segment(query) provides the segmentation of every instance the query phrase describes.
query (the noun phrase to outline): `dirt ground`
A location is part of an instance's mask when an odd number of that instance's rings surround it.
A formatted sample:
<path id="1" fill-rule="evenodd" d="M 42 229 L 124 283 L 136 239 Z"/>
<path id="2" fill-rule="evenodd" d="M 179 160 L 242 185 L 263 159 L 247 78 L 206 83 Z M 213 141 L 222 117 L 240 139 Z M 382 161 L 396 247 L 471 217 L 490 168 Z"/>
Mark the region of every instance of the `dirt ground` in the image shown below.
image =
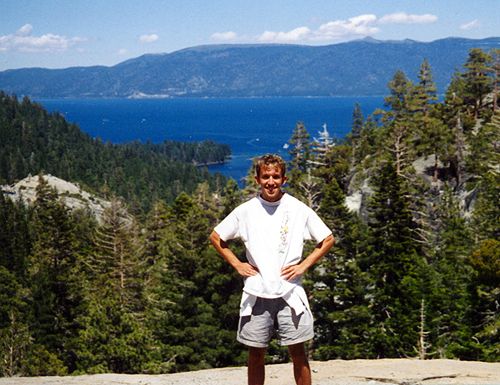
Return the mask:
<path id="1" fill-rule="evenodd" d="M 383 359 L 379 360 L 337 360 L 322 362 L 314 361 L 310 363 L 313 373 L 313 385 L 377 385 L 386 384 L 409 385 L 500 385 L 500 363 L 491 363 L 449 360 L 434 360 L 422 361 L 414 359 Z M 137 375 L 109 374 L 57 377 L 26 377 L 0 378 L 0 385 L 235 385 L 246 385 L 246 367 L 237 367 L 162 375 Z M 294 384 L 291 364 L 279 364 L 266 366 L 266 385 L 290 385 Z"/>

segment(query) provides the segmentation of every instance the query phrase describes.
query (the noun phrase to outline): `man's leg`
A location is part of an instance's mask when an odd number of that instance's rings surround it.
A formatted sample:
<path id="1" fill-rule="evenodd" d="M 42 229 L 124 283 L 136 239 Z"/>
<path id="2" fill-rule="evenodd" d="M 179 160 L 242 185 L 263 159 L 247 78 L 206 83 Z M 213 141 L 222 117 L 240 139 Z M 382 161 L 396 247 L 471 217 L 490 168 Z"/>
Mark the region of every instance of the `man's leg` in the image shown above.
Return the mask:
<path id="1" fill-rule="evenodd" d="M 312 382 L 311 377 L 311 372 L 308 360 L 305 349 L 304 343 L 297 344 L 288 346 L 289 353 L 291 357 L 293 362 L 294 374 L 295 380 L 297 385 L 311 385 Z"/>
<path id="2" fill-rule="evenodd" d="M 266 348 L 249 347 L 248 352 L 248 385 L 263 385 L 265 378 L 265 360 Z"/>

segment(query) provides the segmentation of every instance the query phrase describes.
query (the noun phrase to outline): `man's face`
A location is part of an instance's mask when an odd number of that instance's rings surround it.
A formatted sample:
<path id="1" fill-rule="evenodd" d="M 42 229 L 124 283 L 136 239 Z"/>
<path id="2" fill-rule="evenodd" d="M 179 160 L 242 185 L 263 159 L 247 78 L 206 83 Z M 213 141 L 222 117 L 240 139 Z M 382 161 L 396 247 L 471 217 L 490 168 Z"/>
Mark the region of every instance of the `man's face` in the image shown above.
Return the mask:
<path id="1" fill-rule="evenodd" d="M 287 178 L 282 175 L 282 170 L 276 165 L 265 165 L 261 166 L 259 174 L 260 175 L 255 177 L 256 183 L 260 185 L 261 191 L 261 197 L 265 200 L 270 202 L 274 202 L 279 200 L 283 194 L 281 190 L 281 186 L 285 183 Z"/>

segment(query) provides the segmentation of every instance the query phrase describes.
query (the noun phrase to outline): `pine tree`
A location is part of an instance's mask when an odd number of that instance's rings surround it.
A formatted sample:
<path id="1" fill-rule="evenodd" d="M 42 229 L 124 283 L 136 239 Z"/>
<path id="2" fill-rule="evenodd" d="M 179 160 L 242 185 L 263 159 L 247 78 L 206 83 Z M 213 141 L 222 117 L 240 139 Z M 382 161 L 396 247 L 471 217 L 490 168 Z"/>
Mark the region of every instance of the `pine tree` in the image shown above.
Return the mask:
<path id="1" fill-rule="evenodd" d="M 474 333 L 472 338 L 474 342 L 466 357 L 471 359 L 497 362 L 500 355 L 500 335 L 499 331 L 500 325 L 499 305 L 500 297 L 500 242 L 496 239 L 489 239 L 481 242 L 478 247 L 472 254 L 470 258 L 470 263 L 475 270 L 474 279 L 470 287 L 472 298 L 469 317 Z"/>
<path id="2" fill-rule="evenodd" d="M 393 78 L 389 83 L 389 87 L 391 94 L 385 98 L 385 104 L 392 108 L 384 114 L 384 122 L 388 133 L 385 140 L 385 148 L 392 156 L 397 176 L 407 176 L 407 171 L 415 157 L 413 146 L 411 144 L 417 134 L 414 116 L 415 109 L 417 108 L 416 100 L 414 97 L 414 86 L 402 71 L 397 71 Z"/>
<path id="3" fill-rule="evenodd" d="M 161 256 L 161 245 L 167 223 L 167 205 L 162 201 L 157 201 L 150 212 L 147 217 L 146 227 L 144 233 L 144 244 L 143 253 L 141 259 L 143 267 L 142 269 L 144 276 L 144 285 L 146 291 L 158 284 L 159 276 L 162 272 L 161 264 L 163 263 Z"/>
<path id="4" fill-rule="evenodd" d="M 311 149 L 310 136 L 303 122 L 297 122 L 289 142 L 290 146 L 288 151 L 290 155 L 290 168 L 287 172 L 288 180 L 288 186 L 292 192 L 299 198 L 301 197 L 299 185 L 302 177 L 307 174 L 307 170 L 310 166 L 309 162 L 311 159 Z"/>
<path id="5" fill-rule="evenodd" d="M 365 357 L 370 354 L 370 350 L 365 341 L 364 335 L 369 326 L 370 312 L 365 292 L 368 285 L 367 274 L 360 270 L 357 259 L 358 248 L 362 242 L 362 225 L 355 219 L 354 215 L 348 212 L 344 204 L 345 196 L 336 181 L 334 178 L 324 185 L 323 196 L 318 212 L 328 226 L 333 230 L 336 240 L 336 245 L 333 251 L 322 258 L 312 272 L 312 281 L 304 281 L 312 293 L 312 305 L 315 316 L 315 323 L 316 335 L 313 347 L 313 356 L 320 359 L 342 358 L 347 359 Z"/>
<path id="6" fill-rule="evenodd" d="M 318 131 L 319 138 L 314 138 L 314 139 L 311 145 L 312 157 L 308 162 L 312 167 L 325 166 L 325 159 L 327 155 L 335 145 L 334 141 L 329 132 L 326 123 L 323 126 L 323 131 Z"/>
<path id="7" fill-rule="evenodd" d="M 290 147 L 289 152 L 291 159 L 291 170 L 306 171 L 308 164 L 308 160 L 310 159 L 311 151 L 310 136 L 303 122 L 297 122 L 291 137 L 289 141 Z"/>
<path id="8" fill-rule="evenodd" d="M 28 311 L 28 304 L 23 297 L 23 289 L 13 273 L 9 272 L 5 267 L 0 266 L 0 377 L 9 377 L 17 375 L 25 375 L 24 366 L 26 358 L 29 354 L 29 348 L 32 339 L 29 327 L 26 322 Z"/>
<path id="9" fill-rule="evenodd" d="M 369 334 L 374 351 L 381 357 L 402 356 L 411 354 L 418 340 L 416 326 L 419 322 L 420 301 L 425 295 L 425 279 L 428 273 L 419 245 L 414 236 L 416 226 L 411 215 L 408 195 L 404 179 L 397 174 L 394 164 L 388 162 L 381 165 L 379 173 L 373 180 L 374 193 L 369 209 L 370 240 L 365 255 L 361 261 L 361 268 L 368 272 L 374 284 L 369 295 L 372 297 L 372 322 Z"/>
<path id="10" fill-rule="evenodd" d="M 216 214 L 210 206 L 203 208 L 203 202 L 184 193 L 179 195 L 169 210 L 166 230 L 161 249 L 165 264 L 165 270 L 160 282 L 153 292 L 154 300 L 150 314 L 152 323 L 156 326 L 155 337 L 162 344 L 161 353 L 165 361 L 169 362 L 169 367 L 165 370 L 174 371 L 198 369 L 233 364 L 241 358 L 242 350 L 234 340 L 234 330 L 237 322 L 238 300 L 241 288 L 239 281 L 230 267 L 213 250 L 208 248 L 208 237 L 216 221 Z M 236 284 L 240 289 L 235 289 Z"/>
<path id="11" fill-rule="evenodd" d="M 449 157 L 450 147 L 451 131 L 442 121 L 435 101 L 437 100 L 436 90 L 436 86 L 433 81 L 431 67 L 425 59 L 420 68 L 419 77 L 419 83 L 416 85 L 414 93 L 415 104 L 413 108 L 413 118 L 415 121 L 418 138 L 416 145 L 418 150 L 422 151 L 425 156 L 434 155 L 433 182 L 437 183 L 439 175 L 440 161 Z"/>
<path id="12" fill-rule="evenodd" d="M 359 103 L 356 103 L 354 107 L 352 118 L 352 125 L 350 134 L 348 136 L 348 140 L 350 141 L 352 148 L 352 153 L 351 157 L 352 161 L 352 167 L 354 167 L 361 159 L 359 150 L 361 141 L 362 133 L 364 125 L 364 119 L 361 107 Z"/>
<path id="13" fill-rule="evenodd" d="M 365 169 L 369 168 L 370 162 L 373 158 L 373 156 L 378 149 L 377 142 L 377 125 L 374 120 L 373 116 L 369 116 L 364 124 L 360 134 L 356 150 L 353 150 L 355 157 L 352 162 L 354 167 Z"/>
<path id="14" fill-rule="evenodd" d="M 310 207 L 314 209 L 318 207 L 321 196 L 321 179 L 317 177 L 312 174 L 311 169 L 308 169 L 307 173 L 299 178 L 295 178 L 294 189 L 296 196 Z"/>
<path id="15" fill-rule="evenodd" d="M 416 104 L 415 110 L 421 112 L 424 116 L 428 116 L 433 103 L 437 100 L 437 89 L 435 84 L 433 80 L 432 71 L 431 67 L 428 61 L 425 59 L 421 65 L 420 68 L 418 77 L 419 81 L 415 88 Z"/>
<path id="16" fill-rule="evenodd" d="M 475 123 L 473 119 L 466 112 L 466 108 L 464 104 L 463 93 L 464 95 L 465 82 L 459 74 L 455 74 L 447 90 L 444 104 L 441 111 L 442 118 L 448 127 L 451 137 L 448 143 L 448 156 L 444 159 L 448 164 L 449 173 L 455 178 L 457 187 L 462 184 L 465 167 L 465 131 L 471 130 Z"/>
<path id="17" fill-rule="evenodd" d="M 410 99 L 413 91 L 413 84 L 402 71 L 396 71 L 396 72 L 388 85 L 390 91 L 390 95 L 385 98 L 385 105 L 390 107 L 390 111 L 387 112 L 386 119 L 393 120 L 406 116 L 411 109 Z"/>
<path id="18" fill-rule="evenodd" d="M 498 111 L 499 107 L 498 97 L 500 92 L 500 49 L 497 48 L 492 50 L 490 54 L 492 58 L 493 63 L 492 67 L 493 77 L 493 113 L 496 113 Z"/>
<path id="19" fill-rule="evenodd" d="M 353 144 L 359 139 L 364 123 L 364 119 L 362 111 L 361 106 L 359 103 L 355 103 L 354 110 L 353 108 L 352 123 L 351 136 Z"/>
<path id="20" fill-rule="evenodd" d="M 474 262 L 491 253 L 495 253 L 494 247 L 490 250 L 485 249 L 485 245 L 493 246 L 497 245 L 492 241 L 498 239 L 500 235 L 499 226 L 500 211 L 497 202 L 500 191 L 500 177 L 498 171 L 498 166 L 500 159 L 498 148 L 500 121 L 500 115 L 498 110 L 493 113 L 491 122 L 482 126 L 476 135 L 472 137 L 471 150 L 468 160 L 468 169 L 477 176 L 476 191 L 477 197 L 472 215 L 472 226 L 474 230 L 474 236 L 478 249 L 471 258 L 474 266 L 479 266 Z M 483 289 L 479 283 L 473 286 L 472 294 L 478 308 L 484 306 L 488 309 L 488 305 L 478 305 L 482 302 L 493 301 L 497 294 L 487 286 Z M 495 338 L 490 339 L 484 332 L 488 328 L 484 328 L 482 332 L 478 332 L 484 341 L 489 341 L 491 346 Z M 491 318 L 481 320 L 482 324 L 494 325 L 496 321 L 498 330 L 498 319 L 492 321 Z M 490 352 L 484 355 L 491 358 Z M 490 329 L 495 330 L 494 326 Z"/>
<path id="21" fill-rule="evenodd" d="M 323 183 L 327 183 L 332 179 L 336 179 L 337 183 L 342 190 L 342 191 L 347 192 L 349 182 L 351 162 L 351 154 L 352 152 L 351 147 L 346 144 L 340 144 L 332 147 L 326 154 L 324 161 L 324 166 L 316 168 L 312 170 L 313 174 L 321 179 L 324 182 L 319 184 L 322 188 Z"/>
<path id="22" fill-rule="evenodd" d="M 466 167 L 470 174 L 476 175 L 479 180 L 489 174 L 498 174 L 498 164 L 500 164 L 500 150 L 499 146 L 500 140 L 500 110 L 494 113 L 490 122 L 483 125 L 479 128 L 476 134 L 470 136 L 469 145 L 469 154 L 466 158 Z"/>
<path id="23" fill-rule="evenodd" d="M 246 200 L 252 197 L 256 196 L 259 191 L 259 187 L 255 179 L 255 165 L 258 158 L 254 158 L 251 166 L 248 170 L 246 175 L 244 179 L 244 187 L 242 191 L 242 200 Z M 288 167 L 287 169 L 287 175 L 288 173 Z"/>
<path id="24" fill-rule="evenodd" d="M 21 202 L 13 202 L 0 192 L 0 222 L 2 226 L 0 233 L 0 266 L 4 266 L 9 271 L 15 274 L 21 282 L 25 282 L 27 273 L 28 258 L 31 253 L 32 239 L 29 226 L 30 216 L 30 210 Z"/>
<path id="25" fill-rule="evenodd" d="M 432 343 L 433 351 L 442 358 L 461 357 L 463 347 L 471 337 L 470 327 L 463 320 L 467 318 L 468 307 L 470 303 L 470 297 L 467 286 L 470 281 L 471 270 L 466 261 L 473 243 L 471 233 L 452 190 L 447 186 L 435 209 L 438 225 L 435 230 L 436 238 L 434 242 L 433 254 L 428 260 L 436 276 L 435 285 L 427 304 L 428 313 L 426 317 L 429 334 L 429 339 Z"/>
<path id="26" fill-rule="evenodd" d="M 222 199 L 223 210 L 222 213 L 222 218 L 226 217 L 229 213 L 241 203 L 242 203 L 242 194 L 238 187 L 237 182 L 233 179 L 229 179 L 224 189 Z"/>
<path id="27" fill-rule="evenodd" d="M 488 54 L 478 48 L 474 48 L 469 51 L 469 56 L 464 66 L 466 70 L 464 74 L 462 75 L 465 81 L 464 93 L 463 95 L 465 104 L 471 106 L 474 119 L 477 120 L 482 115 L 485 100 L 485 96 L 492 92 L 493 88 L 493 81 L 490 75 L 493 72 L 492 67 L 492 57 Z"/>
<path id="28" fill-rule="evenodd" d="M 114 199 L 109 207 L 103 212 L 103 224 L 97 228 L 95 242 L 97 252 L 90 263 L 95 274 L 95 279 L 98 284 L 95 289 L 117 298 L 122 309 L 132 310 L 140 310 L 142 288 L 139 271 L 139 257 L 142 251 L 142 247 L 138 234 L 138 229 L 134 218 L 128 213 L 126 208 L 120 200 Z"/>
<path id="29" fill-rule="evenodd" d="M 74 341 L 77 367 L 77 371 L 94 373 L 110 371 L 124 373 L 136 373 L 146 370 L 148 363 L 158 361 L 156 346 L 150 329 L 146 327 L 145 318 L 144 278 L 148 272 L 139 259 L 143 250 L 135 221 L 121 201 L 114 199 L 104 212 L 101 223 L 96 232 L 94 254 L 88 256 L 85 265 L 86 278 L 83 309 L 77 319 L 81 327 L 78 334 L 78 338 Z"/>
<path id="30" fill-rule="evenodd" d="M 122 308 L 118 298 L 110 296 L 99 297 L 95 294 L 87 297 L 85 306 L 86 310 L 77 320 L 82 325 L 74 351 L 77 357 L 76 363 L 77 367 L 76 373 L 103 373 L 107 372 L 124 373 L 138 373 L 146 371 L 149 366 L 160 360 L 157 344 L 153 338 L 151 329 L 147 328 L 141 314 L 136 312 L 128 312 Z"/>
<path id="31" fill-rule="evenodd" d="M 500 234 L 499 225 L 500 211 L 498 203 L 498 197 L 500 193 L 500 177 L 497 173 L 489 172 L 484 175 L 477 187 L 478 198 L 475 204 L 472 220 L 475 230 L 474 234 L 476 242 L 488 239 L 499 239 Z"/>
<path id="32" fill-rule="evenodd" d="M 35 235 L 30 264 L 29 278 L 31 285 L 30 289 L 33 303 L 33 334 L 36 343 L 44 346 L 50 354 L 57 356 L 61 359 L 66 358 L 64 354 L 68 338 L 72 333 L 75 314 L 78 298 L 72 290 L 75 277 L 73 273 L 76 264 L 77 254 L 74 249 L 75 236 L 74 231 L 74 225 L 66 208 L 59 199 L 56 191 L 50 187 L 41 175 L 36 190 L 37 195 L 34 205 L 34 216 L 33 231 Z M 67 361 L 66 366 L 72 363 Z"/>

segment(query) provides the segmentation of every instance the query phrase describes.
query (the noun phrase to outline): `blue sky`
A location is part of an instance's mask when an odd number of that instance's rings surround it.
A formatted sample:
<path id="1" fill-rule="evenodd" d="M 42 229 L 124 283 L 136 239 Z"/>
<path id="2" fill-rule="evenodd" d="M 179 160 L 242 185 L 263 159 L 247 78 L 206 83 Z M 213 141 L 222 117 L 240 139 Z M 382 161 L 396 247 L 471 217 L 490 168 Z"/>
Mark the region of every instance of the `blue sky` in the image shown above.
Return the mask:
<path id="1" fill-rule="evenodd" d="M 409 38 L 420 41 L 430 41 L 447 37 L 483 38 L 500 35 L 500 0 L 285 0 L 93 0 L 0 0 L 0 70 L 27 67 L 63 68 L 72 66 L 111 65 L 147 53 L 167 53 L 196 45 L 230 43 L 283 43 L 317 45 L 333 44 L 369 36 L 381 40 Z"/>

